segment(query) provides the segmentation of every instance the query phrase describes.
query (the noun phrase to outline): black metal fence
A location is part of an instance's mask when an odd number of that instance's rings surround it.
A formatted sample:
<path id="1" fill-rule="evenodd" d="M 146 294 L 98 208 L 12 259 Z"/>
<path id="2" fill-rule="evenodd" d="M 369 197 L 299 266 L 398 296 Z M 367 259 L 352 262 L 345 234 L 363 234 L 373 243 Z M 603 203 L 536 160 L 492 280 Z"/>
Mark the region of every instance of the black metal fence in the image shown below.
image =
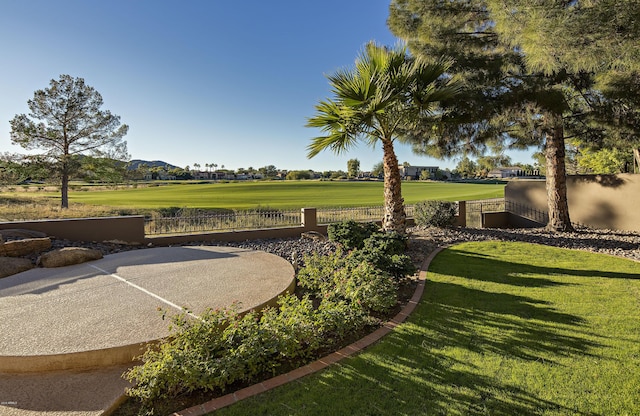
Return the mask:
<path id="1" fill-rule="evenodd" d="M 188 233 L 201 233 L 215 231 L 232 231 L 297 226 L 301 226 L 301 215 L 300 210 L 266 210 L 211 212 L 187 210 L 177 212 L 169 216 L 152 216 L 145 220 L 145 235 L 183 234 Z"/>
<path id="2" fill-rule="evenodd" d="M 145 235 L 161 235 L 231 231 L 300 226 L 302 222 L 302 213 L 301 209 L 285 210 L 268 210 L 209 212 L 202 210 L 184 209 L 169 215 L 153 215 L 145 220 Z M 324 208 L 316 210 L 316 223 L 324 225 L 348 220 L 361 221 L 379 221 L 383 218 L 384 210 L 381 206 L 369 207 Z M 412 218 L 414 213 L 414 205 L 406 205 L 405 210 L 408 218 Z"/>
<path id="3" fill-rule="evenodd" d="M 512 213 L 519 216 L 541 224 L 548 224 L 548 212 L 539 210 L 531 207 L 531 206 L 519 203 L 512 201 L 505 201 L 505 211 Z"/>

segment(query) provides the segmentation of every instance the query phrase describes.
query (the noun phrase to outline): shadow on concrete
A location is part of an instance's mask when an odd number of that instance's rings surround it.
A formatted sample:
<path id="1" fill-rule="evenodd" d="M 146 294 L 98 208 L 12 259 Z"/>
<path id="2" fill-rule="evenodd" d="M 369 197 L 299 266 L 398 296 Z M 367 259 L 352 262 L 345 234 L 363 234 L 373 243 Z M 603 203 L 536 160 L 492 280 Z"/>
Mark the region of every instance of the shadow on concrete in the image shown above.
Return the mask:
<path id="1" fill-rule="evenodd" d="M 158 265 L 171 263 L 221 259 L 238 257 L 238 255 L 218 247 L 163 247 L 157 248 L 129 251 L 106 256 L 105 258 L 77 265 L 51 269 L 39 268 L 20 273 L 0 280 L 0 297 L 36 294 L 41 294 L 58 289 L 61 285 L 67 285 L 93 278 L 99 278 L 108 274 L 117 274 L 118 267 Z M 118 283 L 111 280 L 100 286 L 111 285 Z M 233 249 L 237 253 L 239 249 Z"/>

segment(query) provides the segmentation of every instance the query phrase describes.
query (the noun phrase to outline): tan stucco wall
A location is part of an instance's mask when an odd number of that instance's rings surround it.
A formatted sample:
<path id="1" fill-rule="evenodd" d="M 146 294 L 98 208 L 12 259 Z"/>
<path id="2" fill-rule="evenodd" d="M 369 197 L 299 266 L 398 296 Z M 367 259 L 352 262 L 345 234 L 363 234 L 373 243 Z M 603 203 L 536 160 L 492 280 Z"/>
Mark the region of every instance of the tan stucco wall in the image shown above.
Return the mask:
<path id="1" fill-rule="evenodd" d="M 0 229 L 10 229 L 15 228 L 39 231 L 58 238 L 79 241 L 113 241 L 131 244 L 139 244 L 143 243 L 145 238 L 144 229 L 144 216 L 124 216 L 122 217 L 86 218 L 72 219 L 58 219 L 31 221 L 24 221 L 6 222 L 0 223 Z"/>
<path id="2" fill-rule="evenodd" d="M 567 192 L 571 222 L 587 225 L 594 228 L 635 231 L 640 232 L 640 174 L 621 174 L 619 175 L 590 175 L 568 176 L 567 181 Z M 547 198 L 544 180 L 525 180 L 519 179 L 509 182 L 505 189 L 505 199 L 535 208 L 547 212 Z"/>

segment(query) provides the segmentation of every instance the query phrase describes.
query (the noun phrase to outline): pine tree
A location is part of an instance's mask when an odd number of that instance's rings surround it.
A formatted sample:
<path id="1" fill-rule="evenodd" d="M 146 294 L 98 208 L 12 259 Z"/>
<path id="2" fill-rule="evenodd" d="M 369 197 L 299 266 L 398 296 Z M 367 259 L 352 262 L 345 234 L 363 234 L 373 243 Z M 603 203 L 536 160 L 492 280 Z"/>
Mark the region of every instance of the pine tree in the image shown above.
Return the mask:
<path id="1" fill-rule="evenodd" d="M 537 0 L 524 1 L 488 0 L 393 0 L 390 9 L 389 26 L 396 35 L 407 40 L 410 50 L 415 54 L 426 56 L 446 56 L 454 61 L 451 72 L 464 79 L 464 99 L 445 103 L 448 108 L 437 125 L 426 125 L 412 133 L 416 151 L 442 157 L 458 153 L 483 153 L 488 146 L 498 151 L 507 148 L 524 148 L 534 145 L 543 147 L 545 153 L 549 214 L 549 228 L 558 231 L 571 231 L 571 225 L 566 194 L 565 137 L 575 135 L 591 143 L 603 142 L 609 132 L 601 120 L 612 120 L 611 115 L 625 106 L 614 104 L 610 98 L 624 89 L 611 87 L 609 95 L 605 94 L 603 85 L 613 86 L 616 76 L 620 83 L 629 83 L 629 76 L 638 64 L 638 25 L 636 1 L 625 1 L 626 10 L 616 6 L 614 14 L 606 5 L 614 5 L 614 1 L 596 2 Z M 623 126 L 628 132 L 630 123 L 618 123 L 618 127 Z M 588 26 L 589 34 L 583 33 Z M 621 104 L 626 98 L 619 97 Z"/>

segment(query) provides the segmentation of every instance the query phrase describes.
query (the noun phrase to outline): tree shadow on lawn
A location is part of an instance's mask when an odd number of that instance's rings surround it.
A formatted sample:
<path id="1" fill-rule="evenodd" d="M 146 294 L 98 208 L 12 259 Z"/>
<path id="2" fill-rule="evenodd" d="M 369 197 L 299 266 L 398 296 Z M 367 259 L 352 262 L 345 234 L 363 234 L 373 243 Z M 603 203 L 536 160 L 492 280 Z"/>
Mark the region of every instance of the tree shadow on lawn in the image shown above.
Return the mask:
<path id="1" fill-rule="evenodd" d="M 456 276 L 461 278 L 493 282 L 516 286 L 533 287 L 561 286 L 571 284 L 548 278 L 537 277 L 531 278 L 526 275 L 547 276 L 562 275 L 592 277 L 611 278 L 640 279 L 640 273 L 633 273 L 625 272 L 624 274 L 600 270 L 571 269 L 555 267 L 549 267 L 510 262 L 495 259 L 489 255 L 455 249 L 446 252 L 447 259 L 445 263 L 449 265 L 453 264 L 457 265 L 453 270 L 448 266 L 442 273 Z"/>
<path id="2" fill-rule="evenodd" d="M 557 374 L 574 374 L 573 362 L 582 358 L 594 363 L 603 358 L 598 349 L 604 347 L 605 338 L 593 332 L 583 317 L 556 309 L 553 303 L 545 299 L 544 292 L 553 293 L 568 285 L 553 278 L 553 274 L 585 274 L 570 270 L 532 266 L 501 261 L 479 255 L 446 250 L 438 255 L 431 265 L 429 273 L 440 272 L 444 277 L 428 274 L 423 297 L 415 311 L 407 321 L 377 343 L 360 354 L 312 377 L 310 382 L 301 381 L 298 387 L 276 391 L 262 400 L 249 401 L 234 414 L 251 409 L 252 414 L 257 414 L 446 415 L 529 415 L 552 414 L 593 415 L 588 403 L 581 403 L 579 398 L 562 399 L 581 387 L 558 385 Z M 505 284 L 485 290 L 478 279 Z M 482 268 L 490 271 L 479 275 L 477 264 L 483 262 Z M 520 276 L 527 274 L 544 276 L 540 278 Z"/>
<path id="3" fill-rule="evenodd" d="M 599 346 L 582 327 L 584 321 L 580 317 L 555 311 L 548 303 L 524 296 L 487 292 L 449 283 L 427 281 L 423 300 L 408 321 L 362 355 L 342 364 L 333 372 L 318 374 L 319 382 L 307 387 L 320 390 L 313 404 L 331 409 L 338 405 L 340 411 L 356 415 L 392 414 L 463 415 L 534 415 L 542 413 L 588 415 L 595 414 L 547 398 L 527 388 L 530 380 L 537 379 L 537 385 L 553 386 L 550 373 L 538 373 L 535 368 L 559 366 L 557 359 L 566 356 L 592 356 L 591 350 Z"/>
<path id="4" fill-rule="evenodd" d="M 487 291 L 458 284 L 454 281 L 426 280 L 424 297 L 410 319 L 361 356 L 344 363 L 332 373 L 319 375 L 322 392 L 316 395 L 322 402 L 314 403 L 332 409 L 332 402 L 343 401 L 340 411 L 355 414 L 386 414 L 391 410 L 394 414 L 463 415 L 534 415 L 544 413 L 590 415 L 587 405 L 581 409 L 576 404 L 554 401 L 554 367 L 563 367 L 562 357 L 597 357 L 598 335 L 590 332 L 583 317 L 559 311 L 550 302 L 523 295 Z M 539 288 L 553 288 L 562 284 L 549 279 L 524 278 L 517 276 L 504 276 L 497 268 L 507 268 L 517 273 L 570 273 L 572 271 L 530 266 L 477 258 L 471 260 L 487 262 L 494 282 L 530 287 L 539 293 Z M 449 275 L 452 268 L 447 265 L 451 258 L 445 257 L 448 261 L 440 263 Z M 472 279 L 486 279 L 485 275 L 472 275 Z M 466 255 L 462 254 L 454 259 L 461 263 Z M 559 371 L 572 371 L 567 367 Z"/>

